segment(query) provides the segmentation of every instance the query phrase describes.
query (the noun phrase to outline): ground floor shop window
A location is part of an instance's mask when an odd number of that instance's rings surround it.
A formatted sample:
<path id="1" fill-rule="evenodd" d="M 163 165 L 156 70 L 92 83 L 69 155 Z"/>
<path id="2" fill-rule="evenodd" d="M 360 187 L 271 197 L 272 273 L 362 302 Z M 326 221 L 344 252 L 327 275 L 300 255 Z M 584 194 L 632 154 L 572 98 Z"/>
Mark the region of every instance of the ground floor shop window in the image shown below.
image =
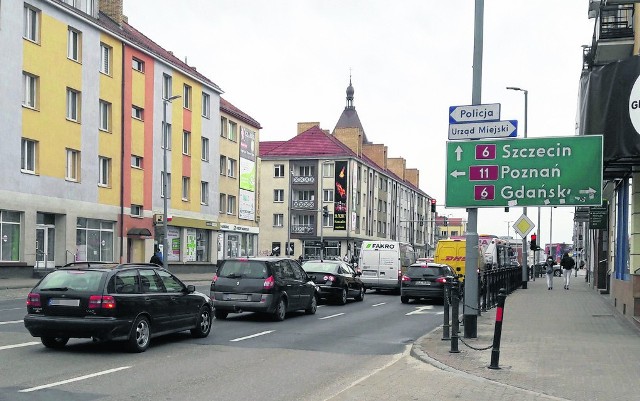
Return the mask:
<path id="1" fill-rule="evenodd" d="M 110 262 L 114 261 L 114 229 L 115 223 L 101 220 L 84 218 L 77 218 L 76 240 L 77 252 L 77 261 L 99 261 Z"/>
<path id="2" fill-rule="evenodd" d="M 19 261 L 20 236 L 20 212 L 6 211 L 0 211 L 0 260 L 5 261 Z"/>
<path id="3" fill-rule="evenodd" d="M 167 255 L 167 262 L 179 262 L 181 255 L 181 249 L 180 228 L 176 227 L 169 226 L 167 229 L 168 250 Z"/>
<path id="4" fill-rule="evenodd" d="M 209 230 L 200 229 L 196 229 L 196 261 L 201 262 L 206 262 L 210 260 L 209 255 L 210 254 L 209 247 Z"/>

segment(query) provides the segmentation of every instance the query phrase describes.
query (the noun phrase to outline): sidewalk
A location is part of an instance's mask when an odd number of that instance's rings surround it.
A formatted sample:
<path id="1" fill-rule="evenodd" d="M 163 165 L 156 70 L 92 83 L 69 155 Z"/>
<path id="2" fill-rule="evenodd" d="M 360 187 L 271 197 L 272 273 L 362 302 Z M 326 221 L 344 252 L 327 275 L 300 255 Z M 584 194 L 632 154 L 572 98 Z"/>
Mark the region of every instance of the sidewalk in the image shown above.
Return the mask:
<path id="1" fill-rule="evenodd" d="M 465 373 L 516 388 L 569 400 L 625 400 L 640 399 L 640 382 L 637 377 L 640 364 L 640 332 L 614 309 L 611 300 L 588 287 L 583 272 L 576 277 L 572 276 L 570 290 L 563 290 L 563 278 L 554 278 L 553 290 L 548 291 L 545 278 L 529 281 L 527 290 L 519 289 L 507 297 L 504 310 L 499 363 L 500 370 L 487 369 L 491 361 L 491 350 L 476 351 L 459 342 L 460 354 L 449 353 L 451 341 L 442 341 L 441 327 L 423 337 L 414 344 L 413 355 L 435 366 L 450 372 Z M 461 339 L 476 348 L 483 348 L 492 344 L 496 308 L 478 317 L 478 339 Z M 482 393 L 476 393 L 479 399 L 484 399 Z"/>

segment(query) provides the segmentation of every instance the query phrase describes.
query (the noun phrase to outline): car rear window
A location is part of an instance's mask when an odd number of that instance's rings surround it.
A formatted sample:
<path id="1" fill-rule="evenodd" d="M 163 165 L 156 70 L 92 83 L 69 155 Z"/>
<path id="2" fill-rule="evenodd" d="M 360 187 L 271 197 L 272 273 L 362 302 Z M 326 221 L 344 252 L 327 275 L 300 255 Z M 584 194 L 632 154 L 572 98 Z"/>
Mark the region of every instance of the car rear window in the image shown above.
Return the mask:
<path id="1" fill-rule="evenodd" d="M 310 272 L 333 273 L 337 273 L 339 265 L 334 263 L 309 262 L 302 263 L 302 267 L 305 271 Z"/>
<path id="2" fill-rule="evenodd" d="M 92 270 L 58 270 L 51 273 L 44 277 L 38 286 L 39 290 L 75 291 L 98 292 L 101 290 L 100 285 L 101 280 L 105 272 Z"/>
<path id="3" fill-rule="evenodd" d="M 222 265 L 218 273 L 218 277 L 239 278 L 246 278 L 265 279 L 269 276 L 267 267 L 264 262 L 256 261 L 242 261 L 228 260 Z"/>
<path id="4" fill-rule="evenodd" d="M 409 266 L 407 273 L 409 277 L 438 276 L 442 274 L 441 268 L 435 267 L 427 267 Z"/>

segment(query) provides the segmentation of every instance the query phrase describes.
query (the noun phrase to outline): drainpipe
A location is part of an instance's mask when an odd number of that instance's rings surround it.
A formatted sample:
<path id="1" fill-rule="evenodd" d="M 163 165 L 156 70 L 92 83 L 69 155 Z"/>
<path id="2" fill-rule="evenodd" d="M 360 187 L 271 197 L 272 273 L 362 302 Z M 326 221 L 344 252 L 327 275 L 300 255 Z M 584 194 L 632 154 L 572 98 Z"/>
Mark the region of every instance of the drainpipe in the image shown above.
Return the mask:
<path id="1" fill-rule="evenodd" d="M 120 263 L 124 262 L 124 219 L 124 156 L 125 152 L 124 145 L 125 136 L 124 134 L 125 130 L 124 123 L 124 103 L 125 81 L 124 76 L 125 60 L 125 43 L 121 41 L 122 47 L 122 61 L 121 70 L 122 74 L 121 85 L 121 146 L 120 153 L 121 157 L 120 174 L 120 259 Z"/>

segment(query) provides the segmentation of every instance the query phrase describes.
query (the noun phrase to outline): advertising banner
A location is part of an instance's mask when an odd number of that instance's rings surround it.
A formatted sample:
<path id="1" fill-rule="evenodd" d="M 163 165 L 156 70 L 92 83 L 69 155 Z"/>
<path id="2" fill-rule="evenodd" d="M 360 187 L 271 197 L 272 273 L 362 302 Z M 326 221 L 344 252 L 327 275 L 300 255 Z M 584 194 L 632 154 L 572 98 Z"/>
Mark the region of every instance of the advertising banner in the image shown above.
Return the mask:
<path id="1" fill-rule="evenodd" d="M 346 230 L 346 224 L 347 220 L 346 216 L 347 210 L 347 206 L 348 176 L 347 171 L 348 161 L 335 161 L 335 178 L 334 217 L 334 230 Z"/>

